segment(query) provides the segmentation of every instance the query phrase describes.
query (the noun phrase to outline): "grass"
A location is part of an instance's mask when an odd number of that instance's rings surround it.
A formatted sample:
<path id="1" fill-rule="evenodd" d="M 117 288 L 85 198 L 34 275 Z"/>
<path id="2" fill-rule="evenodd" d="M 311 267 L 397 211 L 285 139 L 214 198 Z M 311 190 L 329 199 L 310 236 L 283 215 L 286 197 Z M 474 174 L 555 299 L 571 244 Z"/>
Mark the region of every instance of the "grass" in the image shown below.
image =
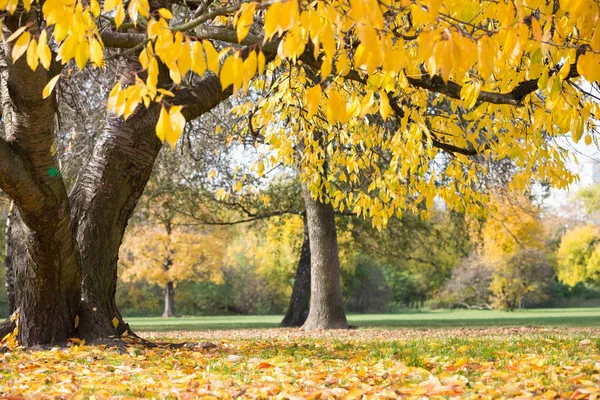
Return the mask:
<path id="1" fill-rule="evenodd" d="M 348 319 L 350 324 L 361 327 L 404 328 L 422 328 L 426 329 L 447 328 L 463 328 L 509 327 L 530 326 L 553 327 L 600 327 L 600 307 L 589 308 L 547 309 L 522 310 L 511 312 L 507 312 L 492 310 L 444 310 L 407 312 L 392 314 L 349 314 Z M 278 326 L 283 316 L 208 316 L 172 318 L 168 319 L 157 317 L 131 317 L 125 319 L 135 331 L 189 331 L 219 329 L 239 329 L 272 328 Z"/>
<path id="2" fill-rule="evenodd" d="M 176 332 L 147 334 L 163 336 L 161 340 L 187 341 L 188 346 L 175 350 L 163 343 L 151 349 L 141 346 L 131 337 L 123 338 L 129 345 L 124 349 L 95 346 L 76 346 L 48 351 L 13 348 L 0 353 L 0 398 L 76 398 L 121 396 L 131 398 L 237 398 L 328 399 L 391 398 L 499 398 L 576 399 L 591 398 L 600 393 L 600 331 L 593 329 L 535 329 L 492 328 L 484 330 L 424 331 L 368 329 L 336 331 L 268 330 L 242 330 L 185 332 L 177 339 L 168 337 Z M 216 347 L 206 350 L 194 345 L 206 340 L 214 342 Z"/>

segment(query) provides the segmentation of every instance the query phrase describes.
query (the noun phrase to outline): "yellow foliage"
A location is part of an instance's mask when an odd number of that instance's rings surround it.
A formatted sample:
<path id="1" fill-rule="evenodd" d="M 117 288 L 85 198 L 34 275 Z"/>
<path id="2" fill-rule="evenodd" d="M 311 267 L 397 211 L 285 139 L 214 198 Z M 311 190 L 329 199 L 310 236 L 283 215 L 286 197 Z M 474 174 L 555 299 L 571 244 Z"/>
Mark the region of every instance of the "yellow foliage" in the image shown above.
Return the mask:
<path id="1" fill-rule="evenodd" d="M 578 227 L 573 228 L 566 232 L 561 241 L 560 247 L 557 252 L 557 274 L 559 279 L 566 284 L 573 286 L 581 282 L 600 282 L 600 246 L 598 242 L 600 238 L 600 229 L 593 225 L 583 225 Z"/>
<path id="2" fill-rule="evenodd" d="M 480 190 L 479 177 L 486 174 L 489 163 L 510 159 L 517 169 L 508 189 L 520 194 L 532 179 L 563 188 L 575 179 L 565 166 L 568 155 L 552 138 L 566 134 L 591 145 L 600 108 L 593 98 L 580 90 L 582 81 L 600 81 L 600 30 L 595 22 L 600 18 L 600 8 L 594 0 L 564 1 L 556 11 L 553 2 L 481 2 L 474 0 L 428 0 L 423 2 L 360 0 L 282 0 L 270 2 L 242 2 L 220 9 L 212 21 L 201 18 L 176 22 L 170 10 L 162 9 L 150 14 L 148 0 L 121 1 L 105 0 L 101 11 L 98 1 L 45 0 L 39 14 L 47 28 L 38 33 L 23 26 L 7 39 L 15 42 L 12 54 L 13 61 L 26 54 L 30 68 L 50 67 L 49 31 L 57 46 L 58 62 L 65 64 L 73 60 L 81 70 L 91 63 L 102 67 L 105 54 L 98 21 L 112 21 L 116 27 L 138 25 L 146 40 L 140 41 L 139 59 L 143 69 L 129 87 L 120 87 L 111 93 L 107 107 L 126 119 L 137 106 L 160 102 L 163 110 L 156 134 L 173 145 L 186 123 L 182 113 L 158 93 L 158 64 L 166 65 L 176 93 L 189 71 L 202 76 L 208 69 L 219 76 L 224 89 L 233 85 L 233 92 L 251 92 L 256 106 L 253 115 L 274 158 L 272 164 L 297 165 L 293 150 L 303 145 L 301 169 L 313 192 L 323 192 L 327 201 L 371 218 L 375 226 L 384 226 L 391 216 L 409 212 L 427 214 L 420 206 L 421 202 L 429 211 L 435 198 L 457 211 L 485 217 L 488 195 Z M 233 24 L 236 30 L 234 39 L 221 38 L 218 52 L 211 40 L 200 40 L 197 29 L 202 22 L 216 29 Z M 15 12 L 18 0 L 0 1 L 0 10 Z M 237 42 L 248 39 L 251 27 L 254 33 L 250 49 L 239 49 Z M 264 52 L 276 49 L 271 68 L 267 68 Z M 330 166 L 325 183 L 318 179 L 325 165 Z M 448 158 L 441 168 L 432 167 L 444 157 Z M 273 124 L 273 116 L 289 124 Z M 294 67 L 299 63 L 310 69 L 309 77 L 305 69 Z M 347 183 L 347 188 L 336 187 L 337 181 Z M 33 2 L 26 0 L 23 7 L 29 8 Z"/>
<path id="3" fill-rule="evenodd" d="M 188 279 L 213 281 L 219 283 L 223 279 L 221 270 L 225 255 L 224 250 L 228 239 L 227 231 L 223 229 L 215 229 L 203 232 L 199 231 L 189 231 L 179 229 L 170 233 L 163 229 L 156 227 L 142 227 L 131 230 L 126 236 L 120 252 L 120 277 L 127 282 L 144 279 L 151 283 L 155 283 L 164 286 L 168 282 L 180 282 Z"/>
<path id="4" fill-rule="evenodd" d="M 490 217 L 485 224 L 482 233 L 484 244 L 484 253 L 492 259 L 499 259 L 506 256 L 514 255 L 523 250 L 530 251 L 543 249 L 546 245 L 545 230 L 540 218 L 540 210 L 535 206 L 524 196 L 516 197 L 495 198 L 488 204 L 493 210 Z"/>

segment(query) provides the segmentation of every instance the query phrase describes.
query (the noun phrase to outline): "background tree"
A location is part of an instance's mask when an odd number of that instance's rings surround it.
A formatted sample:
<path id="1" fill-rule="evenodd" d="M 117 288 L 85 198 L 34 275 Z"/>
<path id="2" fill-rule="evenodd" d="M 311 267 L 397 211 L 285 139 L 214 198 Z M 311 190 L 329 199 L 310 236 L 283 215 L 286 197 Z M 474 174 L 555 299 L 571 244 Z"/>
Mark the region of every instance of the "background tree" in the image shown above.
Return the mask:
<path id="1" fill-rule="evenodd" d="M 557 252 L 557 273 L 560 280 L 569 285 L 573 286 L 580 282 L 596 283 L 600 283 L 600 248 L 598 240 L 600 233 L 598 227 L 591 225 L 583 225 L 569 230 L 564 234 Z"/>
<path id="2" fill-rule="evenodd" d="M 222 282 L 222 267 L 227 236 L 225 231 L 212 228 L 210 232 L 203 232 L 196 230 L 185 230 L 174 224 L 166 227 L 148 227 L 136 229 L 127 235 L 122 248 L 121 276 L 125 282 L 129 282 L 143 279 L 151 283 L 156 283 L 164 289 L 164 297 L 165 301 L 163 317 L 175 317 L 175 289 L 178 283 L 187 280 Z"/>

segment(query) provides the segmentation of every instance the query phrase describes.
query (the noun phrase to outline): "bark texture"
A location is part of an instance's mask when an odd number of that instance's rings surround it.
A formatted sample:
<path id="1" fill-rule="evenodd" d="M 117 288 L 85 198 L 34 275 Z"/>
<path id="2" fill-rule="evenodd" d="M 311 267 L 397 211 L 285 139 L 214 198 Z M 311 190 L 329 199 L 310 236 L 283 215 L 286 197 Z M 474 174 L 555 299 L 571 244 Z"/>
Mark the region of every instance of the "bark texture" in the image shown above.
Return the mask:
<path id="1" fill-rule="evenodd" d="M 305 204 L 310 243 L 311 281 L 310 310 L 306 321 L 302 328 L 307 330 L 318 329 L 347 329 L 348 325 L 344 311 L 341 292 L 339 255 L 334 210 L 331 204 L 325 204 L 313 198 L 305 183 L 301 185 Z"/>
<path id="2" fill-rule="evenodd" d="M 124 323 L 115 303 L 118 254 L 127 224 L 145 187 L 162 144 L 153 131 L 160 111 L 157 106 L 153 106 L 148 110 L 142 107 L 126 121 L 120 118 L 110 118 L 96 145 L 92 156 L 80 177 L 71 196 L 73 215 L 82 261 L 82 286 L 79 333 L 80 337 L 92 342 L 113 336 L 119 337 L 128 327 Z M 118 322 L 116 328 L 113 322 L 116 317 Z"/>
<path id="3" fill-rule="evenodd" d="M 63 344 L 72 334 L 80 296 L 80 261 L 70 219 L 70 208 L 65 186 L 61 177 L 55 150 L 54 124 L 55 100 L 53 95 L 44 100 L 41 93 L 51 77 L 51 72 L 39 68 L 34 72 L 27 65 L 23 56 L 13 65 L 11 55 L 14 42 L 7 43 L 6 38 L 23 24 L 29 23 L 34 30 L 37 26 L 37 15 L 33 12 L 26 14 L 17 14 L 4 20 L 3 28 L 2 101 L 6 140 L 1 146 L 8 151 L 6 143 L 21 166 L 13 165 L 24 178 L 10 182 L 6 178 L 12 174 L 4 169 L 3 180 L 0 185 L 15 201 L 17 211 L 11 226 L 11 236 L 17 245 L 13 249 L 13 262 L 15 277 L 15 308 L 20 309 L 18 319 L 19 328 L 18 340 L 25 346 L 40 344 Z"/>
<path id="4" fill-rule="evenodd" d="M 286 314 L 280 325 L 283 327 L 301 327 L 305 322 L 308 316 L 310 303 L 311 281 L 311 259 L 310 244 L 307 220 L 306 215 L 304 217 L 304 237 L 302 245 L 295 278 L 293 290 L 288 309 Z"/>
<path id="5" fill-rule="evenodd" d="M 169 281 L 166 285 L 164 290 L 165 300 L 165 304 L 164 311 L 162 317 L 166 318 L 171 317 L 175 317 L 174 296 L 175 290 L 173 282 Z"/>
<path id="6" fill-rule="evenodd" d="M 15 298 L 15 278 L 13 262 L 13 241 L 11 225 L 14 218 L 14 204 L 12 201 L 7 217 L 5 231 L 5 253 L 6 283 L 6 288 L 8 299 L 8 310 L 10 315 L 14 312 Z"/>

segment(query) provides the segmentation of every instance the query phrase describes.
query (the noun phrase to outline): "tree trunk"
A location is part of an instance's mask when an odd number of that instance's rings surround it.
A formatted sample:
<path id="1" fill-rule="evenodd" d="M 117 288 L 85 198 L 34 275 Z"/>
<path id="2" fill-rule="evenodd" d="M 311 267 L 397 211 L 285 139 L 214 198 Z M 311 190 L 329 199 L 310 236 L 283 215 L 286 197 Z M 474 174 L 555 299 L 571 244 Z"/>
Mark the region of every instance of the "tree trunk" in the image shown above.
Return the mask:
<path id="1" fill-rule="evenodd" d="M 310 309 L 307 319 L 303 326 L 305 330 L 318 329 L 346 329 L 348 325 L 344 311 L 342 300 L 340 280 L 340 268 L 334 210 L 331 204 L 322 203 L 317 199 L 313 198 L 305 183 L 301 185 L 305 204 L 310 242 L 311 282 Z"/>
<path id="2" fill-rule="evenodd" d="M 175 312 L 174 301 L 174 293 L 175 291 L 173 282 L 169 281 L 166 285 L 164 289 L 165 299 L 165 304 L 164 311 L 162 315 L 163 318 L 174 317 L 176 316 Z"/>
<path id="3" fill-rule="evenodd" d="M 14 42 L 7 42 L 6 38 L 22 25 L 31 24 L 31 29 L 37 29 L 37 16 L 35 12 L 22 14 L 18 13 L 4 20 L 2 32 L 4 37 L 2 68 L 2 101 L 6 140 L 17 154 L 18 160 L 24 164 L 23 174 L 27 174 L 30 181 L 26 188 L 23 182 L 4 183 L 12 190 L 9 194 L 15 201 L 17 211 L 11 225 L 11 236 L 17 245 L 13 250 L 13 266 L 15 277 L 15 308 L 19 310 L 18 323 L 19 329 L 18 340 L 25 346 L 53 344 L 64 344 L 73 333 L 74 323 L 80 297 L 80 261 L 70 219 L 70 209 L 65 186 L 60 174 L 56 152 L 52 150 L 55 146 L 54 127 L 55 100 L 53 95 L 43 100 L 42 93 L 52 74 L 41 67 L 32 72 L 23 56 L 13 65 L 11 55 Z M 35 191 L 35 198 L 30 198 L 25 192 Z"/>
<path id="4" fill-rule="evenodd" d="M 8 299 L 8 307 L 9 315 L 12 315 L 15 309 L 15 278 L 12 252 L 13 254 L 13 239 L 11 231 L 12 221 L 15 218 L 14 213 L 14 202 L 11 203 L 7 217 L 5 231 L 5 257 L 6 279 L 6 288 Z"/>
<path id="5" fill-rule="evenodd" d="M 124 323 L 115 301 L 117 278 L 117 266 L 119 250 L 127 224 L 145 187 L 162 144 L 155 135 L 154 127 L 158 119 L 158 107 L 154 105 L 148 110 L 142 107 L 126 121 L 120 118 L 110 118 L 95 148 L 91 159 L 77 183 L 71 197 L 73 208 L 73 220 L 76 224 L 77 237 L 83 262 L 82 277 L 82 299 L 78 334 L 89 342 L 97 342 L 113 336 L 118 337 L 129 327 Z"/>
<path id="6" fill-rule="evenodd" d="M 293 290 L 288 309 L 286 314 L 280 325 L 282 327 L 301 327 L 306 321 L 309 311 L 311 284 L 311 255 L 307 219 L 304 214 L 304 237 L 296 273 Z"/>

